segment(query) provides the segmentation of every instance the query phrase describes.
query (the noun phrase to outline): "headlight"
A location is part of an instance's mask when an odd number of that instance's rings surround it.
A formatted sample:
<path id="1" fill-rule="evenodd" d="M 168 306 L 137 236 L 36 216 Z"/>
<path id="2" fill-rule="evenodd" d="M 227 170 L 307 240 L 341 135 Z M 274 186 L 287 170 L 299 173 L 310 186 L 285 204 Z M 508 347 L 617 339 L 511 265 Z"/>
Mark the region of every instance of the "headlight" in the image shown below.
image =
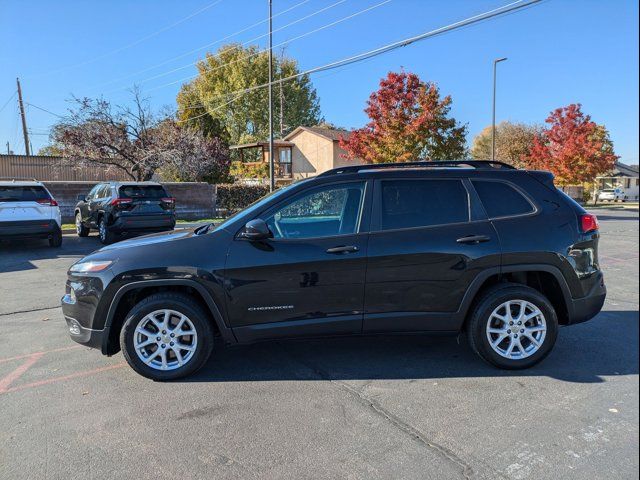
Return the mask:
<path id="1" fill-rule="evenodd" d="M 113 262 L 111 261 L 89 261 L 87 262 L 82 262 L 72 265 L 69 271 L 73 273 L 84 273 L 97 272 L 102 271 L 109 267 Z"/>

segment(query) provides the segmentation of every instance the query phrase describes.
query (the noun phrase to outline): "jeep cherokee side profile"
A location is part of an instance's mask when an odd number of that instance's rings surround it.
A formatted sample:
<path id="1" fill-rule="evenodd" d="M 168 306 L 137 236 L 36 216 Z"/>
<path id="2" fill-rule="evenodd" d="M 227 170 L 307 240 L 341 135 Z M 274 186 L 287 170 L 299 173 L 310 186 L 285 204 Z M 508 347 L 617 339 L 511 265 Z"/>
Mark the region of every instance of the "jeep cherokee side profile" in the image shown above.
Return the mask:
<path id="1" fill-rule="evenodd" d="M 460 161 L 353 166 L 336 169 L 280 189 L 220 224 L 128 240 L 93 253 L 70 267 L 62 308 L 72 339 L 111 355 L 121 350 L 133 370 L 155 380 L 171 380 L 193 373 L 207 361 L 217 336 L 221 343 L 232 344 L 296 337 L 401 333 L 465 333 L 473 350 L 489 363 L 504 369 L 528 368 L 547 356 L 555 343 L 559 326 L 584 322 L 599 313 L 607 294 L 598 261 L 598 220 L 554 187 L 550 172 L 517 170 L 498 162 Z"/>
<path id="2" fill-rule="evenodd" d="M 123 235 L 166 231 L 175 229 L 175 199 L 169 196 L 163 186 L 154 182 L 108 182 L 98 184 L 86 195 L 80 195 L 74 212 L 76 231 L 77 235 L 81 237 L 88 236 L 92 228 L 97 229 L 100 241 L 104 244 L 109 244 L 115 241 Z"/>

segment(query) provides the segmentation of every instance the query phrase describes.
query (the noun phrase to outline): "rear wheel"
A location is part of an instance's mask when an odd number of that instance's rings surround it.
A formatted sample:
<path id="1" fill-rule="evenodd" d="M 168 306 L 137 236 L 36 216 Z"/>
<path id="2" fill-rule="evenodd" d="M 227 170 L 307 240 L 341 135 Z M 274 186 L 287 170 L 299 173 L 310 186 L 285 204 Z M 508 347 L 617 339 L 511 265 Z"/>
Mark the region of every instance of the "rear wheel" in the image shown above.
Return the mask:
<path id="1" fill-rule="evenodd" d="M 83 224 L 81 214 L 78 212 L 75 217 L 75 222 L 76 232 L 79 237 L 86 237 L 88 236 L 90 232 L 90 228 L 87 227 Z"/>
<path id="2" fill-rule="evenodd" d="M 48 240 L 50 248 L 51 247 L 57 248 L 62 246 L 62 233 L 61 231 L 58 227 L 54 232 L 49 238 Z"/>
<path id="3" fill-rule="evenodd" d="M 99 238 L 101 242 L 106 245 L 111 244 L 114 240 L 114 236 L 113 232 L 109 231 L 105 217 L 104 216 L 100 218 L 99 225 Z"/>
<path id="4" fill-rule="evenodd" d="M 488 291 L 480 300 L 474 309 L 468 325 L 467 332 L 470 345 L 479 356 L 492 365 L 506 369 L 521 369 L 531 367 L 545 358 L 551 351 L 556 341 L 558 329 L 557 315 L 553 307 L 546 297 L 534 289 L 521 285 L 506 284 Z"/>
<path id="5" fill-rule="evenodd" d="M 192 374 L 204 365 L 210 356 L 213 346 L 213 332 L 207 316 L 200 306 L 190 296 L 174 293 L 157 293 L 144 299 L 131 310 L 120 333 L 120 345 L 126 360 L 136 372 L 148 378 L 158 381 L 174 380 Z"/>

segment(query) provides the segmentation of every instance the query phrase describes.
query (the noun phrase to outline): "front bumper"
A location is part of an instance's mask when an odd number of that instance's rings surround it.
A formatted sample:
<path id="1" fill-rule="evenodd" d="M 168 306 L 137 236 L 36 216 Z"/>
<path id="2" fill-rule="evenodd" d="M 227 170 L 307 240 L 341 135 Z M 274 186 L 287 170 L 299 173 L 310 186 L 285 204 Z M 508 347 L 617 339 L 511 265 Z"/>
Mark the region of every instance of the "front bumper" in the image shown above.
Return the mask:
<path id="1" fill-rule="evenodd" d="M 65 319 L 71 339 L 80 344 L 97 349 L 102 350 L 105 331 L 104 330 L 95 330 L 84 327 L 75 319 L 72 317 L 65 315 Z M 63 305 L 64 303 L 64 296 L 63 298 Z"/>
<path id="2" fill-rule="evenodd" d="M 59 230 L 59 226 L 55 220 L 30 220 L 26 221 L 6 221 L 0 222 L 0 238 L 48 238 Z"/>

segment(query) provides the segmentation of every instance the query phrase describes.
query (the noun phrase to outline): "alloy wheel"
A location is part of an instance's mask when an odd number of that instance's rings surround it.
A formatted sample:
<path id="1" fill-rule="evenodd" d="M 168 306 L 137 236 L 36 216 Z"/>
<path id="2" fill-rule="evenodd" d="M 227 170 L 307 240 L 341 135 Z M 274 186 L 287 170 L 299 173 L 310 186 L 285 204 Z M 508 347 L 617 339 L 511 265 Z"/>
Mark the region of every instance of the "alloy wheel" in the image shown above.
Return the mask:
<path id="1" fill-rule="evenodd" d="M 487 338 L 492 349 L 503 357 L 514 360 L 526 358 L 536 353 L 544 342 L 547 330 L 547 324 L 543 313 L 537 306 L 527 300 L 511 300 L 501 304 L 493 310 L 487 323 L 486 330 Z"/>
<path id="2" fill-rule="evenodd" d="M 152 312 L 146 315 L 138 322 L 134 334 L 134 348 L 139 359 L 148 366 L 157 370 L 173 370 L 182 367 L 192 359 L 196 351 L 198 343 L 197 333 L 193 323 L 186 315 L 174 310 L 164 309 Z"/>

